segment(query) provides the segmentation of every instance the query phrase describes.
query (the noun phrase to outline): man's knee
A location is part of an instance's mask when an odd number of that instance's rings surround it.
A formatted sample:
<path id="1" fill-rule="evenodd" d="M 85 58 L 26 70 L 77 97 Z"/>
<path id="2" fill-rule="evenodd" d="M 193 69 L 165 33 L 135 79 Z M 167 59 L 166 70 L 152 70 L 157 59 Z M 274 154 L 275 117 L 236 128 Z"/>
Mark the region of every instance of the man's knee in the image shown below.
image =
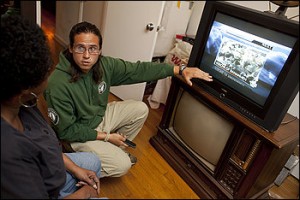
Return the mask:
<path id="1" fill-rule="evenodd" d="M 117 170 L 118 174 L 117 176 L 122 176 L 126 174 L 129 170 L 131 167 L 131 163 L 129 158 L 129 161 L 127 161 L 120 163 Z"/>
<path id="2" fill-rule="evenodd" d="M 149 110 L 148 106 L 143 102 L 141 101 L 137 101 L 135 108 L 138 115 L 139 115 L 144 118 L 148 116 Z"/>

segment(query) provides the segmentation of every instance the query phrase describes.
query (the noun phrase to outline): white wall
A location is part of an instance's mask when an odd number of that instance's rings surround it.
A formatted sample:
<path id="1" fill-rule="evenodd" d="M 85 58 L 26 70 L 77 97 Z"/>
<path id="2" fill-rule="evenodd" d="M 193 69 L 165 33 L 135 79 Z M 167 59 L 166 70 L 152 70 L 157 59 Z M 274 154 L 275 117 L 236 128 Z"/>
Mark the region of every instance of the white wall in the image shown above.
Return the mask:
<path id="1" fill-rule="evenodd" d="M 197 30 L 199 25 L 203 10 L 205 3 L 205 1 L 195 1 L 191 16 L 187 30 L 186 34 L 191 35 L 196 35 Z M 270 11 L 274 12 L 277 10 L 278 6 L 272 3 L 269 6 L 269 1 L 228 1 L 228 2 L 237 4 L 243 6 L 262 11 L 266 11 L 270 10 Z M 299 91 L 288 111 L 290 114 L 299 118 Z M 299 7 L 289 7 L 286 12 L 286 16 L 289 18 L 299 15 Z M 299 16 L 292 19 L 299 22 Z"/>
<path id="2" fill-rule="evenodd" d="M 57 1 L 56 4 L 56 27 L 55 38 L 58 42 L 64 46 L 68 45 L 69 41 L 68 36 L 72 26 L 79 22 L 80 18 L 80 2 L 82 1 Z"/>
<path id="3" fill-rule="evenodd" d="M 102 33 L 103 16 L 102 18 L 103 13 L 103 9 L 104 1 L 56 1 L 56 27 L 55 38 L 58 42 L 64 46 L 68 45 L 69 41 L 68 36 L 72 26 L 79 22 L 86 21 L 90 22 L 94 24 L 99 28 Z"/>
<path id="4" fill-rule="evenodd" d="M 197 30 L 205 3 L 205 1 L 195 1 L 193 7 L 191 16 L 187 30 L 187 34 L 190 35 L 195 35 L 197 31 Z M 270 10 L 270 11 L 274 12 L 277 10 L 278 6 L 272 3 L 271 3 L 269 8 L 269 1 L 226 1 L 228 2 L 237 4 L 243 6 L 262 11 L 266 11 Z M 299 15 L 299 7 L 291 7 L 287 9 L 286 16 L 289 18 L 294 16 Z M 291 20 L 299 21 L 299 16 L 296 17 Z"/>
<path id="5" fill-rule="evenodd" d="M 100 28 L 101 33 L 103 33 L 102 27 L 104 19 L 103 18 L 104 7 L 105 1 L 83 1 L 83 15 L 82 19 L 85 21 L 87 21 L 94 24 L 98 27 Z"/>

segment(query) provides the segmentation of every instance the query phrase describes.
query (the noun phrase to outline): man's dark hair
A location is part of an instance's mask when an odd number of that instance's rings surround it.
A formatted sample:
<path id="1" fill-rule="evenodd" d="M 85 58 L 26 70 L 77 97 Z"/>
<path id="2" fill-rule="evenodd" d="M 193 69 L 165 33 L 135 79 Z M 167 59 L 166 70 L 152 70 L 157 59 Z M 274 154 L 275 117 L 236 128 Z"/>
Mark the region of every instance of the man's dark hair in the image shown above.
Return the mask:
<path id="1" fill-rule="evenodd" d="M 0 42 L 1 78 L 1 102 L 10 98 L 18 94 L 23 90 L 38 86 L 42 83 L 53 66 L 53 63 L 45 35 L 40 27 L 36 24 L 32 23 L 18 15 L 1 16 Z"/>
<path id="2" fill-rule="evenodd" d="M 74 44 L 75 36 L 82 33 L 90 33 L 94 34 L 98 37 L 99 41 L 99 45 L 100 51 L 102 48 L 102 37 L 99 29 L 94 25 L 88 22 L 83 21 L 73 26 L 70 32 L 69 37 L 69 44 L 71 48 L 72 48 Z M 80 78 L 82 73 L 79 67 L 75 62 L 71 53 L 66 49 L 63 53 L 68 60 L 70 61 L 71 65 L 71 75 L 72 77 L 70 81 L 75 82 Z M 99 83 L 101 81 L 102 77 L 102 68 L 100 67 L 100 63 L 99 61 L 101 57 L 101 53 L 98 60 L 95 64 L 91 69 L 93 74 L 93 79 L 95 83 Z"/>
<path id="3" fill-rule="evenodd" d="M 84 21 L 84 22 L 77 23 L 77 24 L 73 26 L 70 32 L 69 37 L 70 46 L 73 47 L 74 43 L 74 39 L 76 35 L 83 33 L 92 33 L 96 35 L 99 39 L 99 48 L 102 49 L 102 37 L 99 29 L 94 25 L 88 22 Z"/>

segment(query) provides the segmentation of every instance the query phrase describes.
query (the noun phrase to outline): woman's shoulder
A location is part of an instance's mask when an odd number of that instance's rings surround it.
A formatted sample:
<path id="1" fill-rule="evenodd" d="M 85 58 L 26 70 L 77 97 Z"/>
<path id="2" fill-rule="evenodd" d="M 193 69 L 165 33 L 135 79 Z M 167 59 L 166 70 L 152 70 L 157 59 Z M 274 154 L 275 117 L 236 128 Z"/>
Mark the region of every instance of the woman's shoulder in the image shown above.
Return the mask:
<path id="1" fill-rule="evenodd" d="M 21 156 L 21 155 L 25 156 L 33 154 L 33 152 L 37 152 L 37 150 L 30 139 L 23 134 L 22 134 L 1 118 L 1 161 L 5 159 L 11 159 L 16 155 Z M 25 131 L 23 132 L 28 132 L 27 127 L 25 127 Z"/>

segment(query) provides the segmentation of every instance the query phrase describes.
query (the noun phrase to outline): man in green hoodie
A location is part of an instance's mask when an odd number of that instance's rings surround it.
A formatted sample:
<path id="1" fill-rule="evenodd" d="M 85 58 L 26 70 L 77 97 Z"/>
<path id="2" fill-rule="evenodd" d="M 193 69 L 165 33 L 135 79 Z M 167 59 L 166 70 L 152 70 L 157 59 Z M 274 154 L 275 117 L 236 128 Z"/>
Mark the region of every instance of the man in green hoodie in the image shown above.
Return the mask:
<path id="1" fill-rule="evenodd" d="M 136 161 L 135 157 L 123 151 L 128 145 L 124 143 L 125 139 L 133 140 L 141 129 L 148 115 L 148 108 L 146 104 L 140 101 L 128 100 L 108 103 L 108 99 L 110 86 L 114 86 L 152 81 L 179 74 L 183 76 L 188 84 L 192 85 L 191 78 L 198 78 L 208 81 L 212 81 L 212 77 L 208 74 L 195 67 L 175 66 L 164 63 L 140 62 L 130 62 L 119 59 L 101 55 L 102 41 L 102 37 L 98 28 L 94 25 L 87 22 L 81 22 L 72 27 L 69 36 L 69 48 L 61 52 L 58 64 L 49 79 L 49 84 L 44 94 L 48 104 L 48 113 L 53 122 L 53 126 L 60 139 L 69 142 L 72 148 L 76 151 L 93 152 L 100 157 L 102 166 L 101 177 L 118 177 L 124 175 Z"/>

